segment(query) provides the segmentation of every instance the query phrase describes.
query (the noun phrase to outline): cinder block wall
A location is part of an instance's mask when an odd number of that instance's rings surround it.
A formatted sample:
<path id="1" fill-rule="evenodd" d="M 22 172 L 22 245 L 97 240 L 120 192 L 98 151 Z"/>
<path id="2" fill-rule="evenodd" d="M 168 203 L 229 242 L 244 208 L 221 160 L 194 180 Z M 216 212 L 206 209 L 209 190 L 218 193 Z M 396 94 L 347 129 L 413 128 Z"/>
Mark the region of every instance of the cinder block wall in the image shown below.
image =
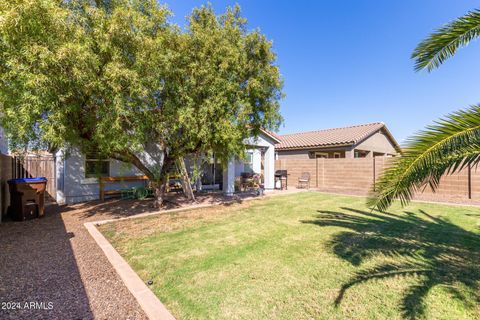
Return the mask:
<path id="1" fill-rule="evenodd" d="M 374 183 L 379 177 L 392 160 L 392 158 L 386 157 L 377 157 L 373 158 L 360 158 L 350 159 L 346 158 L 336 159 L 287 159 L 277 160 L 275 170 L 283 169 L 288 171 L 289 186 L 296 186 L 299 178 L 303 172 L 309 172 L 311 176 L 311 187 L 326 191 L 362 194 L 366 195 L 371 189 Z M 415 195 L 415 199 L 419 200 L 438 201 L 451 201 L 467 203 L 480 203 L 480 168 L 475 167 L 470 169 L 470 179 L 467 167 L 461 171 L 451 175 L 445 175 L 441 180 L 438 188 L 434 193 L 429 186 L 426 187 Z"/>
<path id="2" fill-rule="evenodd" d="M 277 160 L 275 170 L 286 169 L 288 172 L 289 186 L 296 186 L 299 177 L 305 172 L 310 173 L 311 179 L 311 187 L 343 189 L 349 189 L 363 191 L 368 191 L 373 182 L 373 162 L 371 158 L 349 159 L 345 158 L 335 159 L 329 159 L 320 158 L 316 159 L 287 159 Z"/>
<path id="3" fill-rule="evenodd" d="M 320 188 L 338 188 L 350 190 L 356 190 L 366 192 L 368 191 L 373 182 L 374 164 L 371 158 L 366 158 L 352 159 L 345 158 L 341 159 L 318 159 L 319 172 L 321 172 L 317 185 Z"/>
<path id="4" fill-rule="evenodd" d="M 476 169 L 477 168 L 471 168 L 471 180 L 470 184 L 471 188 L 471 199 L 469 199 L 469 188 L 468 169 L 465 169 L 455 174 L 442 176 L 438 189 L 433 192 L 431 188 L 428 186 L 421 192 L 417 193 L 415 197 L 416 199 L 433 201 L 473 201 L 478 202 L 480 199 L 480 176 Z"/>
<path id="5" fill-rule="evenodd" d="M 315 184 L 317 180 L 317 162 L 313 159 L 286 159 L 284 160 L 276 160 L 275 165 L 275 170 L 286 169 L 288 172 L 288 185 L 292 186 L 296 186 L 299 178 L 303 172 L 308 172 L 311 176 L 311 187 L 315 187 Z"/>

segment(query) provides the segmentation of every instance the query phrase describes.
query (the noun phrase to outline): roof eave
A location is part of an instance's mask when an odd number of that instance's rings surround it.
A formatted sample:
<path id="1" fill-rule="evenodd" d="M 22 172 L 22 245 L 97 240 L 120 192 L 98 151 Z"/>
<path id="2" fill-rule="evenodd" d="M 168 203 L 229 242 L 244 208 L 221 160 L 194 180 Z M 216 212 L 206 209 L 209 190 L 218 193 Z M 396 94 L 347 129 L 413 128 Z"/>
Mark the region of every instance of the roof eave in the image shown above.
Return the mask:
<path id="1" fill-rule="evenodd" d="M 391 133 L 386 126 L 385 124 L 382 129 L 384 129 L 387 135 L 391 141 L 392 141 L 397 152 L 402 153 L 402 150 L 400 146 Z"/>
<path id="2" fill-rule="evenodd" d="M 281 140 L 271 134 L 271 133 L 264 129 L 260 129 L 261 132 L 266 136 L 272 140 L 276 143 L 280 143 L 281 141 Z"/>

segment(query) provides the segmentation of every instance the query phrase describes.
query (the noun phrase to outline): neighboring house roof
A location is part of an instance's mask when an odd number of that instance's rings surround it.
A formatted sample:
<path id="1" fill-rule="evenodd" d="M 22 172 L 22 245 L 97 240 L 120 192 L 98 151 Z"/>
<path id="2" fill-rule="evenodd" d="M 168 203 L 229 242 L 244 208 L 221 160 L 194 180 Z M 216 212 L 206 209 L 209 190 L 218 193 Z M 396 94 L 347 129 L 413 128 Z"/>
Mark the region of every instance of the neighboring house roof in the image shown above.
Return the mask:
<path id="1" fill-rule="evenodd" d="M 329 147 L 350 146 L 355 145 L 381 130 L 388 136 L 397 151 L 400 151 L 400 147 L 386 127 L 384 123 L 380 122 L 375 122 L 373 123 L 363 124 L 346 127 L 326 129 L 320 130 L 283 135 L 279 137 L 281 141 L 280 143 L 276 144 L 275 149 L 280 150 L 307 149 L 321 147 Z"/>

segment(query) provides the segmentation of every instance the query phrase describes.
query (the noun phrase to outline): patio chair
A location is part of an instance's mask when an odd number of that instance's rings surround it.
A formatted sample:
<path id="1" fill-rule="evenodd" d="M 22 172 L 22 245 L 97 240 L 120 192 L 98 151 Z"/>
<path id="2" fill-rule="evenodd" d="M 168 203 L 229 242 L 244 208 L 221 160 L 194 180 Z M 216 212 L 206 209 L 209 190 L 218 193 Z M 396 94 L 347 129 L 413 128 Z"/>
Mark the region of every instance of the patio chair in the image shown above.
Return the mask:
<path id="1" fill-rule="evenodd" d="M 306 172 L 303 172 L 299 178 L 298 181 L 298 188 L 305 188 L 309 189 L 310 187 L 310 173 Z"/>
<path id="2" fill-rule="evenodd" d="M 254 174 L 249 172 L 242 172 L 241 175 L 241 180 L 240 191 L 247 191 L 247 189 L 253 186 L 254 180 Z"/>

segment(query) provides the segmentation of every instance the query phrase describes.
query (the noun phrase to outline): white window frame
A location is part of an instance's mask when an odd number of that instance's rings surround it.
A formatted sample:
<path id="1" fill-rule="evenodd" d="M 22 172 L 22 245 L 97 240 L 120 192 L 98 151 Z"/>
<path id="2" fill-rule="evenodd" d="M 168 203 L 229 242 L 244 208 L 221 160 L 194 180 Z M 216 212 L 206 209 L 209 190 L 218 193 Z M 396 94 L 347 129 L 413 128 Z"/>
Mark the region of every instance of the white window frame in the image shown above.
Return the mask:
<path id="1" fill-rule="evenodd" d="M 341 158 L 341 153 L 339 152 L 334 152 L 333 157 L 336 158 Z"/>
<path id="2" fill-rule="evenodd" d="M 244 162 L 243 161 L 244 167 L 244 172 L 254 172 L 253 167 L 254 158 L 254 154 L 253 150 L 249 150 L 246 152 L 246 156 Z M 250 159 L 250 161 L 246 161 Z"/>
<path id="3" fill-rule="evenodd" d="M 108 172 L 106 176 L 111 176 L 111 163 L 109 159 L 100 159 L 92 157 L 92 155 L 85 155 L 84 168 L 84 180 L 87 182 L 94 179 L 96 180 L 97 176 L 91 176 L 89 173 L 87 177 L 87 162 L 107 162 L 108 164 Z"/>

